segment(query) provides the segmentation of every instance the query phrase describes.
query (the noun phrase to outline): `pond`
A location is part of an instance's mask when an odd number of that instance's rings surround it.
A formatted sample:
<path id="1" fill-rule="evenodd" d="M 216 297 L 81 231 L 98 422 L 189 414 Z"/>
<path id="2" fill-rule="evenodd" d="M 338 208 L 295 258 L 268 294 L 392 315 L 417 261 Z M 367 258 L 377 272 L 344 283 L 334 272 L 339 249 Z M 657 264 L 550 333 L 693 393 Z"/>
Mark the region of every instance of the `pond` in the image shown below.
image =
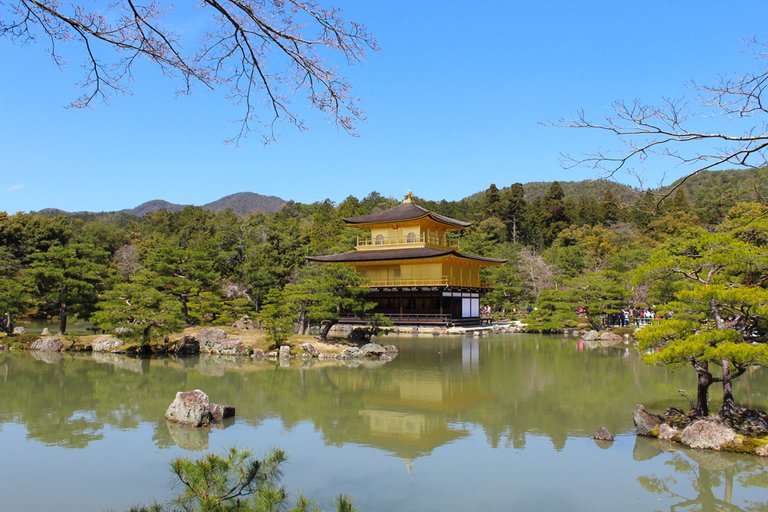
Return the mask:
<path id="1" fill-rule="evenodd" d="M 283 482 L 291 492 L 302 492 L 328 511 L 339 492 L 350 496 L 358 511 L 570 510 L 764 510 L 768 508 L 768 461 L 757 457 L 691 451 L 635 436 L 630 413 L 637 402 L 656 412 L 668 406 L 686 407 L 677 389 L 694 390 L 694 373 L 688 368 L 675 372 L 645 365 L 634 351 L 626 348 L 587 350 L 574 338 L 525 335 L 500 335 L 477 338 L 383 338 L 402 350 L 393 362 L 356 365 L 291 362 L 289 366 L 227 357 L 136 359 L 110 354 L 50 354 L 0 353 L 0 493 L 2 510 L 124 510 L 133 505 L 166 500 L 175 494 L 168 466 L 171 459 L 238 446 L 260 454 L 276 446 L 288 452 Z M 168 426 L 162 416 L 178 390 L 204 389 L 213 401 L 237 406 L 237 418 L 221 428 L 194 430 Z M 756 371 L 737 380 L 736 401 L 751 407 L 768 408 L 768 372 Z M 599 444 L 590 438 L 602 425 L 618 436 L 612 444 Z"/>

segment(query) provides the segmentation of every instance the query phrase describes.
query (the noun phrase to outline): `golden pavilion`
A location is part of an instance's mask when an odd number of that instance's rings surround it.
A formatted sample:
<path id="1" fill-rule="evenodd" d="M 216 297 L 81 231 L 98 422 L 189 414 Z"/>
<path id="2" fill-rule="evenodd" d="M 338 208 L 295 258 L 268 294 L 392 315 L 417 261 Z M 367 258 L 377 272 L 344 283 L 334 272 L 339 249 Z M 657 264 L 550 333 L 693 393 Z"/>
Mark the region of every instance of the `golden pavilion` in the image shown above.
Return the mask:
<path id="1" fill-rule="evenodd" d="M 458 244 L 449 234 L 468 228 L 472 224 L 435 213 L 413 203 L 413 198 L 410 192 L 401 204 L 393 208 L 368 215 L 343 219 L 347 225 L 370 231 L 369 237 L 358 238 L 355 251 L 331 255 L 308 257 L 310 261 L 325 264 L 345 264 L 353 266 L 361 276 L 365 277 L 369 288 L 368 299 L 378 304 L 373 311 L 387 315 L 393 323 L 403 325 L 469 325 L 481 323 L 479 299 L 490 287 L 480 276 L 480 268 L 502 264 L 507 260 L 462 254 L 458 250 Z M 343 318 L 344 322 L 361 321 L 354 318 Z"/>

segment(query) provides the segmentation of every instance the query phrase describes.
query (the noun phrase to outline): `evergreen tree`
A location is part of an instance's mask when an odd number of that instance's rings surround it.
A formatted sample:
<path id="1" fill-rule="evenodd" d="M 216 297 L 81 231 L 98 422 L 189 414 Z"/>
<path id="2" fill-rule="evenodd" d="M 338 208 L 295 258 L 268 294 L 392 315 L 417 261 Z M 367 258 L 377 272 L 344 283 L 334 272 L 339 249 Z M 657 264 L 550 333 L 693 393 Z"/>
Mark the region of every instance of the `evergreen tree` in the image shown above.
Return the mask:
<path id="1" fill-rule="evenodd" d="M 79 243 L 70 243 L 66 245 L 52 245 L 47 251 L 34 253 L 30 259 L 31 263 L 25 272 L 36 290 L 38 311 L 49 316 L 59 316 L 59 332 L 65 333 L 70 313 L 75 313 L 86 319 L 92 311 L 99 291 L 106 284 L 106 279 L 110 273 L 107 265 L 109 254 L 90 245 Z"/>
<path id="2" fill-rule="evenodd" d="M 503 210 L 503 214 L 502 219 L 506 222 L 512 243 L 518 243 L 519 239 L 519 233 L 521 229 L 521 223 L 525 216 L 527 205 L 524 196 L 524 189 L 523 185 L 519 183 L 515 183 L 510 188 L 505 191 L 502 198 Z"/>
<path id="3" fill-rule="evenodd" d="M 602 223 L 609 226 L 614 224 L 620 220 L 620 206 L 617 200 L 611 191 L 607 189 L 602 199 L 600 205 L 600 217 Z"/>
<path id="4" fill-rule="evenodd" d="M 677 285 L 676 300 L 665 307 L 674 312 L 674 320 L 664 320 L 658 325 L 644 329 L 638 334 L 642 348 L 657 350 L 647 356 L 647 360 L 675 366 L 691 364 L 698 375 L 696 415 L 707 415 L 709 411 L 707 402 L 709 386 L 715 382 L 723 382 L 723 405 L 720 412 L 722 416 L 730 416 L 735 408 L 732 390 L 732 380 L 745 372 L 750 365 L 768 363 L 768 347 L 765 342 L 768 331 L 768 291 L 764 287 L 768 277 L 768 255 L 765 251 L 739 239 L 732 232 L 711 233 L 701 229 L 691 229 L 678 238 L 669 241 L 654 251 L 648 264 L 640 268 L 640 278 L 672 281 Z M 722 367 L 720 377 L 714 375 L 710 369 L 712 364 Z M 754 276 L 760 276 L 755 282 Z"/>
<path id="5" fill-rule="evenodd" d="M 14 326 L 14 318 L 18 315 L 24 312 L 29 297 L 27 289 L 21 284 L 19 273 L 20 263 L 13 258 L 9 250 L 4 247 L 0 247 L 0 330 L 9 335 L 13 334 Z"/>
<path id="6" fill-rule="evenodd" d="M 480 220 L 492 217 L 500 218 L 503 213 L 503 209 L 500 191 L 495 184 L 491 184 L 485 192 L 483 197 L 481 211 Z"/>
<path id="7" fill-rule="evenodd" d="M 297 308 L 299 329 L 301 333 L 306 333 L 309 324 L 320 324 L 320 339 L 325 340 L 330 330 L 344 314 L 361 317 L 375 306 L 375 303 L 365 300 L 367 289 L 363 285 L 364 281 L 354 268 L 344 265 L 330 265 L 316 266 L 312 265 L 301 269 L 297 283 L 288 285 L 285 289 L 285 299 Z"/>
<path id="8" fill-rule="evenodd" d="M 171 332 L 179 328 L 181 324 L 181 320 L 178 310 L 178 302 L 171 296 L 157 290 L 143 282 L 134 281 L 127 283 L 121 283 L 104 293 L 96 306 L 97 310 L 91 317 L 93 324 L 103 330 L 113 331 L 119 327 L 130 331 L 140 330 L 144 344 L 150 342 L 152 332 L 165 333 Z"/>

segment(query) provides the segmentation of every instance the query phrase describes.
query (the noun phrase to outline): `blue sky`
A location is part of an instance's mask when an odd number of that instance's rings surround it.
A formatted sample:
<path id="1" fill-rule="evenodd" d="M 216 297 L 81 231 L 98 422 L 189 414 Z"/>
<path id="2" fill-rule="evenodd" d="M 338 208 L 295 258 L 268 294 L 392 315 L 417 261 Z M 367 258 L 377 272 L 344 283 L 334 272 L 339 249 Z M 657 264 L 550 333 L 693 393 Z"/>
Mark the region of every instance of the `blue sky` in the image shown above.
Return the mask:
<path id="1" fill-rule="evenodd" d="M 595 119 L 608 114 L 612 100 L 637 98 L 653 103 L 664 97 L 696 96 L 690 82 L 711 83 L 721 74 L 753 69 L 758 65 L 742 40 L 765 35 L 768 2 L 740 1 L 725 9 L 721 1 L 546 1 L 525 3 L 509 1 L 329 0 L 343 9 L 346 18 L 361 22 L 375 35 L 382 50 L 370 53 L 364 63 L 344 70 L 368 116 L 355 138 L 327 123 L 324 117 L 302 111 L 310 129 L 302 133 L 286 123 L 277 127 L 278 141 L 264 146 L 256 133 L 236 148 L 222 142 L 237 131 L 238 110 L 219 94 L 195 86 L 192 96 L 175 96 L 178 85 L 148 65 L 139 68 L 130 87 L 132 93 L 80 111 L 66 106 L 83 92 L 75 85 L 82 78 L 77 57 L 62 71 L 52 64 L 42 44 L 19 45 L 0 38 L 0 211 L 30 211 L 51 207 L 67 210 L 107 211 L 129 208 L 155 198 L 186 204 L 203 204 L 235 192 L 250 191 L 306 202 L 328 199 L 340 201 L 350 194 L 362 197 L 373 191 L 400 198 L 409 190 L 426 199 L 458 199 L 495 183 L 500 187 L 519 182 L 598 178 L 592 169 L 562 169 L 559 153 L 587 153 L 616 143 L 604 134 L 563 129 L 545 125 L 583 109 Z M 682 172 L 666 162 L 645 169 L 646 185 L 655 187 L 663 175 L 668 183 Z M 618 176 L 618 180 L 637 186 L 633 177 Z"/>

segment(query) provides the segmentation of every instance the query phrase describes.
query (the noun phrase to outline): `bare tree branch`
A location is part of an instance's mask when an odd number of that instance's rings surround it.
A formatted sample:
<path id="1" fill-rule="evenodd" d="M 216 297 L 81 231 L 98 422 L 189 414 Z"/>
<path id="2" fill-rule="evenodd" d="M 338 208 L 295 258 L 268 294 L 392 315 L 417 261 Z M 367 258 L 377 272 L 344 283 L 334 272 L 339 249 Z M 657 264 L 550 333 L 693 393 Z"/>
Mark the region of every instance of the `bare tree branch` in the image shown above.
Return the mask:
<path id="1" fill-rule="evenodd" d="M 100 10 L 82 5 L 66 6 L 55 0 L 0 0 L 0 35 L 15 41 L 34 41 L 42 35 L 49 41 L 49 54 L 59 67 L 65 64 L 57 52 L 57 43 L 64 42 L 81 46 L 85 57 L 85 78 L 81 84 L 87 91 L 71 104 L 76 107 L 90 106 L 96 97 L 105 101 L 116 92 L 126 93 L 125 82 L 131 79 L 133 66 L 137 59 L 149 59 L 167 76 L 180 76 L 183 82 L 182 92 L 189 92 L 194 82 L 199 82 L 212 89 L 225 88 L 228 98 L 244 109 L 239 131 L 230 142 L 238 142 L 251 131 L 252 123 L 265 114 L 266 141 L 274 140 L 274 126 L 281 118 L 301 129 L 306 128 L 289 100 L 304 91 L 310 106 L 329 115 L 336 125 L 353 135 L 356 122 L 365 119 L 350 86 L 325 58 L 340 54 L 349 65 L 360 62 L 367 51 L 378 49 L 375 40 L 362 25 L 344 21 L 339 10 L 322 8 L 313 0 L 202 0 L 199 12 L 208 13 L 206 34 L 198 42 L 185 41 L 168 29 L 170 9 L 163 0 L 140 3 L 136 0 L 120 0 Z"/>
<path id="2" fill-rule="evenodd" d="M 683 100 L 664 99 L 660 105 L 649 105 L 637 100 L 632 102 L 618 101 L 612 104 L 613 115 L 599 121 L 590 120 L 582 110 L 572 119 L 563 119 L 550 125 L 568 128 L 597 130 L 613 134 L 623 145 L 623 149 L 609 152 L 601 151 L 579 156 L 561 155 L 561 164 L 566 168 L 585 166 L 601 171 L 603 177 L 612 178 L 622 171 L 637 177 L 641 174 L 631 165 L 644 163 L 651 155 L 664 157 L 690 169 L 660 198 L 659 203 L 671 195 L 688 179 L 703 171 L 719 169 L 728 166 L 738 168 L 759 168 L 768 166 L 768 109 L 765 96 L 768 83 L 768 71 L 761 71 L 732 78 L 720 78 L 716 85 L 696 86 L 701 95 L 699 107 L 693 107 Z M 731 133 L 718 130 L 704 131 L 697 126 L 714 123 L 718 126 L 734 124 L 733 119 L 740 119 L 742 124 L 746 118 L 754 119 L 754 123 L 741 133 L 735 128 Z M 751 46 L 757 49 L 767 47 L 764 43 L 751 39 Z M 765 68 L 766 53 L 755 52 L 761 61 L 761 67 Z"/>

